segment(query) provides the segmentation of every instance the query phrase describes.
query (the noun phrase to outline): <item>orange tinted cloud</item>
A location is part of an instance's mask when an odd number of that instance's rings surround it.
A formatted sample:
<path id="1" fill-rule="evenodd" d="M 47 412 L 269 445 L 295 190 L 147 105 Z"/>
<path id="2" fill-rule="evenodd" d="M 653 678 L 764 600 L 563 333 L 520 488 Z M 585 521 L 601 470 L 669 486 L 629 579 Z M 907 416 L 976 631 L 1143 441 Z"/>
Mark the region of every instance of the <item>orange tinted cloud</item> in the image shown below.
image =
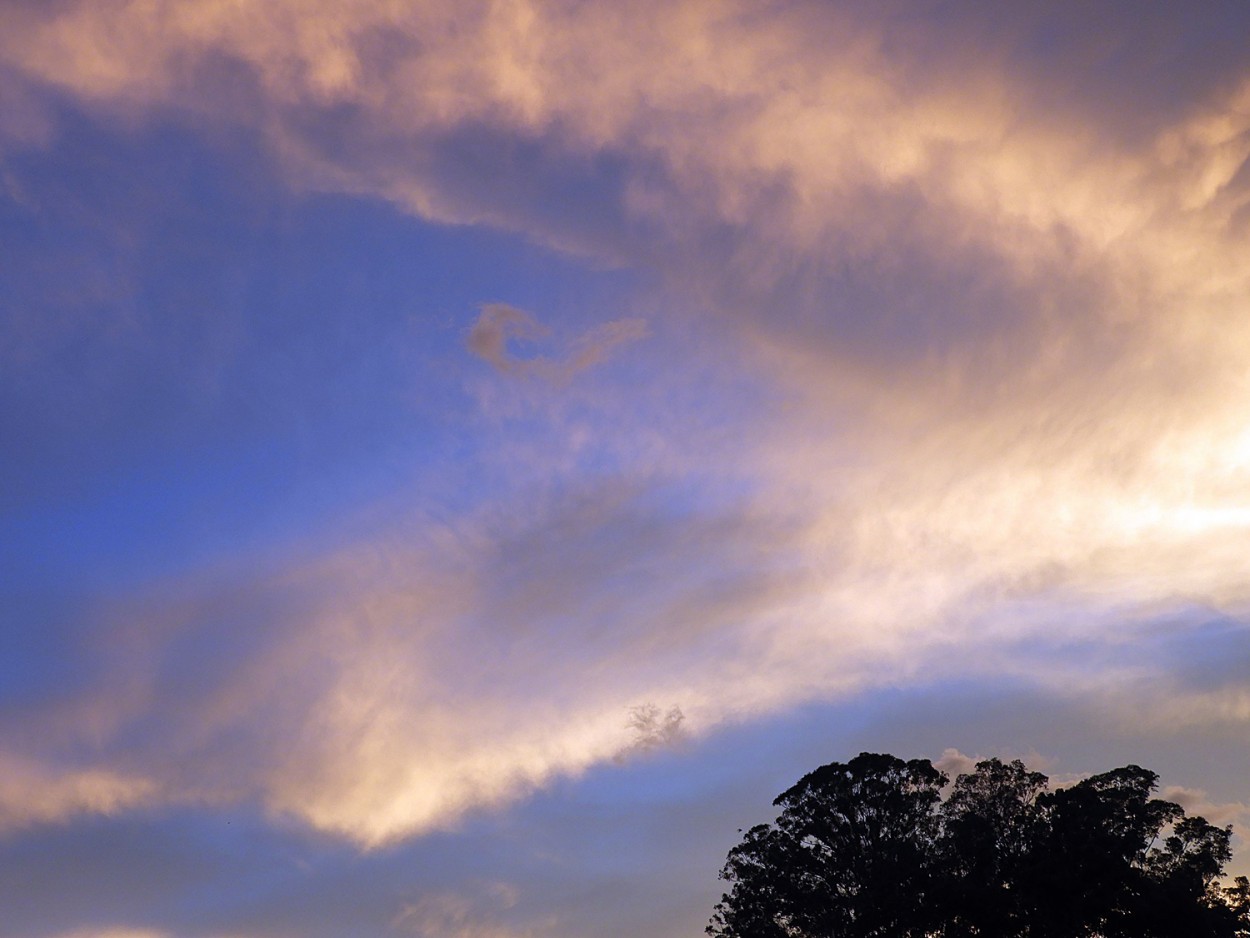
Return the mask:
<path id="1" fill-rule="evenodd" d="M 0 766 L 3 770 L 0 786 L 0 834 L 39 824 L 61 822 L 82 815 L 118 813 L 153 801 L 158 792 L 157 785 L 147 778 L 126 776 L 108 769 L 87 769 L 67 772 L 59 767 L 39 764 L 33 761 L 0 754 Z"/>
<path id="2" fill-rule="evenodd" d="M 594 328 L 573 340 L 562 357 L 554 359 L 543 356 L 526 357 L 514 354 L 508 345 L 512 341 L 538 342 L 548 337 L 549 331 L 529 314 L 502 303 L 483 304 L 479 317 L 470 330 L 466 345 L 471 352 L 505 374 L 540 377 L 558 384 L 566 383 L 578 374 L 603 362 L 619 346 L 645 338 L 648 334 L 646 323 L 640 319 L 615 320 Z"/>

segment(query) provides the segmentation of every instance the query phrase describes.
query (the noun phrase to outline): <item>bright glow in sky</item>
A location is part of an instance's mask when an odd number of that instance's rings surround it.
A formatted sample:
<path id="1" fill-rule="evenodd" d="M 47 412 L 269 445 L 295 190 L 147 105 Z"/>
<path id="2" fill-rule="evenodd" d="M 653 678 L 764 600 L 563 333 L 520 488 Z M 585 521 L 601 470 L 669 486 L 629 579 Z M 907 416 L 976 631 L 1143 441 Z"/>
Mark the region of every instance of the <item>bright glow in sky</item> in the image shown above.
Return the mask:
<path id="1" fill-rule="evenodd" d="M 0 12 L 0 863 L 5 926 L 29 938 L 404 935 L 463 938 L 698 935 L 721 889 L 715 875 L 739 828 L 768 817 L 770 798 L 815 765 L 870 749 L 911 757 L 1020 756 L 1060 778 L 1136 762 L 1161 772 L 1170 796 L 1238 830 L 1236 871 L 1250 870 L 1250 249 L 1250 7 L 1240 1 L 1040 4 L 506 0 L 10 0 Z"/>

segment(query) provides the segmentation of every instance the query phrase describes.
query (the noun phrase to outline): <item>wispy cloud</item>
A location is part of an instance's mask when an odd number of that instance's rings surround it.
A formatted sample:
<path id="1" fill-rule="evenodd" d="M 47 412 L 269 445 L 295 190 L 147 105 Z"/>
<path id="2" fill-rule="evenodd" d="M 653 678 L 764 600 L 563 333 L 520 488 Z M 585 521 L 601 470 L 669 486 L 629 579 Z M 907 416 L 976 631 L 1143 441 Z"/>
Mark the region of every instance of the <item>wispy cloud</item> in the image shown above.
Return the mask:
<path id="1" fill-rule="evenodd" d="M 41 765 L 30 760 L 0 754 L 0 835 L 33 825 L 63 822 L 84 815 L 108 815 L 149 804 L 158 797 L 158 787 L 149 778 L 129 777 L 108 769 L 65 770 L 60 767 Z"/>
<path id="2" fill-rule="evenodd" d="M 567 348 L 555 358 L 538 355 L 520 355 L 509 346 L 513 341 L 537 345 L 550 337 L 550 330 L 539 323 L 531 314 L 502 303 L 483 304 L 479 317 L 469 331 L 467 346 L 471 352 L 504 374 L 525 377 L 537 377 L 558 385 L 567 383 L 577 375 L 605 361 L 617 347 L 646 337 L 648 333 L 646 321 L 635 318 L 615 320 L 596 327 L 567 343 Z"/>
<path id="3" fill-rule="evenodd" d="M 431 894 L 405 906 L 392 923 L 398 933 L 422 936 L 445 936 L 449 938 L 526 938 L 539 933 L 530 926 L 520 930 L 505 926 L 496 921 L 498 914 L 516 904 L 517 898 L 516 889 L 506 883 L 490 883 L 480 890 L 480 895 L 472 898 L 453 893 Z"/>

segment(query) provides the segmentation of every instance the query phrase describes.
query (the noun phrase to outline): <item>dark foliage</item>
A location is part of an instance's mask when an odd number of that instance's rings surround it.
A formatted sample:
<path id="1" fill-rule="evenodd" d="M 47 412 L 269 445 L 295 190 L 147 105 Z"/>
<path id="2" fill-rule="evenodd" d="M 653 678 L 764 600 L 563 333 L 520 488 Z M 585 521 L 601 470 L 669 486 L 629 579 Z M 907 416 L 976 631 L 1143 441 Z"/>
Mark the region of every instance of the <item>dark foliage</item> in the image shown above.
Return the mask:
<path id="1" fill-rule="evenodd" d="M 847 763 L 832 763 L 811 772 L 773 802 L 781 811 L 775 823 L 753 827 L 730 853 L 720 876 L 732 885 L 716 908 L 706 932 L 714 938 L 1235 938 L 1250 938 L 1250 884 L 1241 876 L 1230 886 L 1221 885 L 1223 869 L 1230 857 L 1231 828 L 1218 828 L 1200 817 L 1187 817 L 1179 805 L 1151 797 L 1157 786 L 1156 774 L 1131 764 L 1051 792 L 1045 775 L 1028 771 L 1021 762 L 984 761 L 956 780 L 942 800 L 949 779 L 926 760 L 904 761 L 889 755 L 863 753 Z"/>

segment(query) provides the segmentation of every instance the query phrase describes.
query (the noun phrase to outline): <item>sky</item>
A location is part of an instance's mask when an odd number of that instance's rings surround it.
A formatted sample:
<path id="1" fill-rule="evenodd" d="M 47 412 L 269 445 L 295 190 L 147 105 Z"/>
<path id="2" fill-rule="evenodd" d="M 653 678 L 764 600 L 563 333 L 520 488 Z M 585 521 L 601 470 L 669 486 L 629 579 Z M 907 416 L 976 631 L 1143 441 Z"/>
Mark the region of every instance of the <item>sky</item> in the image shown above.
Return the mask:
<path id="1" fill-rule="evenodd" d="M 1250 866 L 1250 16 L 1241 0 L 1015 3 L 921 0 L 2 0 L 0 35 L 0 906 L 14 938 L 675 938 L 700 934 L 723 887 L 716 875 L 742 829 L 771 817 L 771 798 L 815 766 L 869 750 L 963 768 L 979 757 L 1020 758 L 1060 782 L 1134 762 L 1159 772 L 1162 794 L 1235 831 L 1233 873 Z"/>

